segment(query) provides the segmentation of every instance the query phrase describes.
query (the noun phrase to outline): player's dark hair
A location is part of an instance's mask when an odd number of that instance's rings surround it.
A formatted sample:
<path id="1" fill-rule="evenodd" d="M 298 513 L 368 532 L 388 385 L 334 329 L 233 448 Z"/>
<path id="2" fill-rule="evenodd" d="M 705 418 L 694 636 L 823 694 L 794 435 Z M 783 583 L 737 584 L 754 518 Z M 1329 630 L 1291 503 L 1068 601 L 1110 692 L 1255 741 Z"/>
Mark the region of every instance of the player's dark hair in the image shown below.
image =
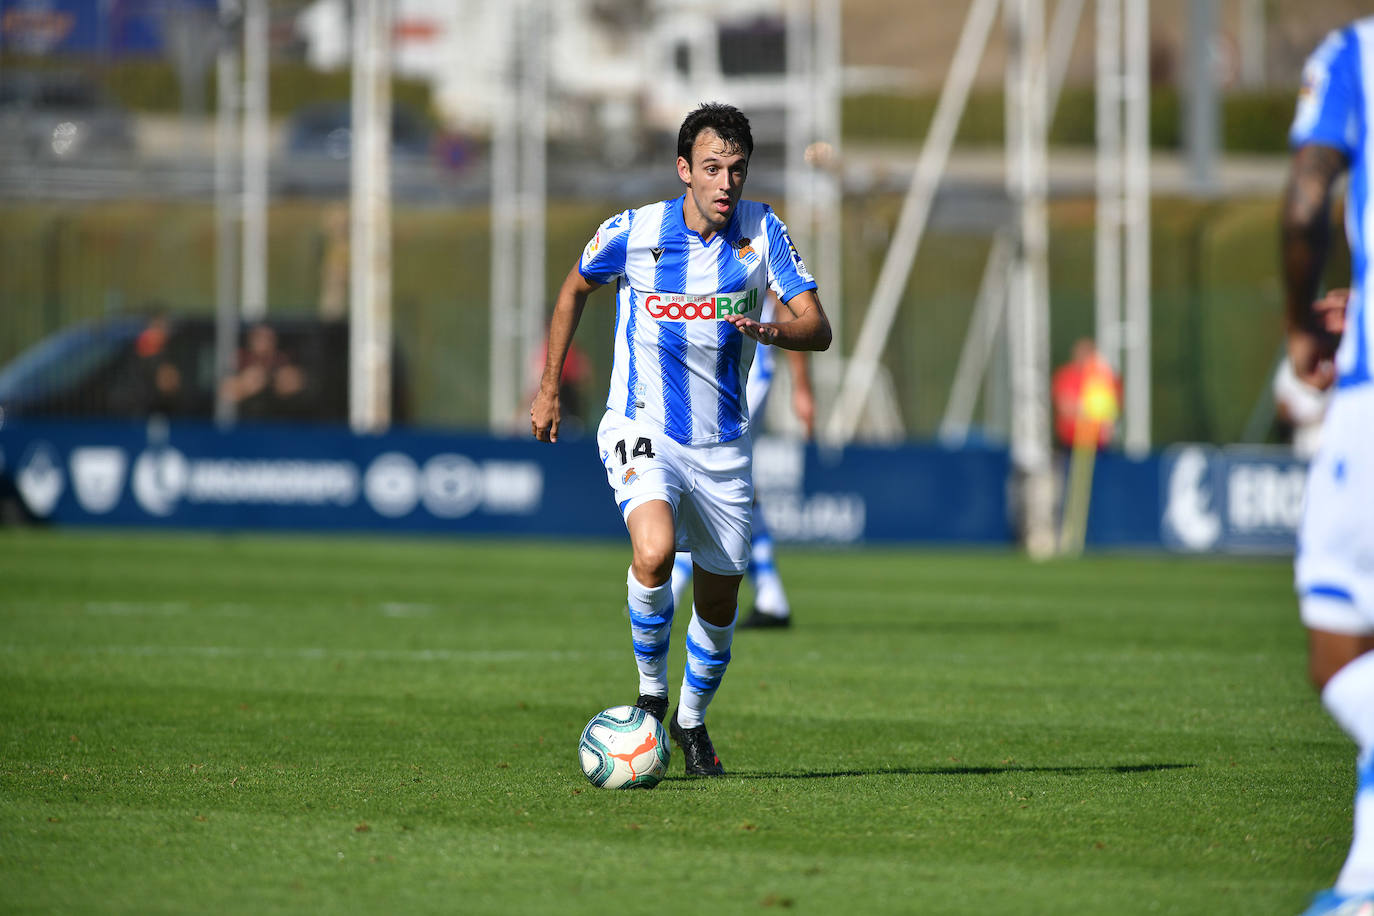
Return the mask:
<path id="1" fill-rule="evenodd" d="M 701 130 L 712 130 L 730 147 L 741 151 L 747 161 L 752 155 L 754 144 L 748 119 L 738 108 L 722 103 L 704 103 L 686 116 L 680 128 L 677 146 L 678 155 L 690 164 L 692 160 L 692 149 Z"/>

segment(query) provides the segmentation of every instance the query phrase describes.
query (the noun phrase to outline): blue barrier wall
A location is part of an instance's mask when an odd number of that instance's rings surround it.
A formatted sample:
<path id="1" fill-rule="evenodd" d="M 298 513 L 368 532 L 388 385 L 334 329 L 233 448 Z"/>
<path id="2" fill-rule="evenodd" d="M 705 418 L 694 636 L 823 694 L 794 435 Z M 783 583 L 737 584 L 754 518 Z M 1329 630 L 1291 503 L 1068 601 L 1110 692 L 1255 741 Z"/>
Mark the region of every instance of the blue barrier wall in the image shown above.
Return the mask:
<path id="1" fill-rule="evenodd" d="M 59 524 L 234 529 L 350 530 L 623 537 L 623 529 L 592 438 L 569 439 L 550 446 L 529 440 L 411 431 L 363 437 L 338 428 L 249 427 L 223 432 L 210 425 L 19 422 L 0 427 L 0 480 L 36 519 Z M 855 447 L 833 452 L 794 442 L 764 439 L 756 443 L 755 474 L 761 507 L 779 540 L 842 543 L 880 542 L 1011 543 L 1005 484 L 1010 463 L 1001 448 L 949 450 L 935 446 Z"/>
<path id="2" fill-rule="evenodd" d="M 1170 448 L 1159 458 L 1160 536 L 1165 547 L 1183 552 L 1293 553 L 1302 514 L 1307 465 L 1283 449 L 1257 446 L 1182 445 Z"/>
<path id="3" fill-rule="evenodd" d="M 410 431 L 363 437 L 338 428 L 250 427 L 226 432 L 201 424 L 32 423 L 0 426 L 0 492 L 18 496 L 32 518 L 56 523 L 228 529 L 356 530 L 621 538 L 624 530 L 591 438 L 577 438 L 546 446 L 527 439 Z M 934 445 L 858 446 L 832 451 L 809 444 L 765 437 L 756 442 L 754 472 L 761 511 L 779 542 L 1011 544 L 1015 538 L 1008 509 L 1009 454 L 1003 447 L 981 446 L 950 450 Z M 1086 545 L 1098 549 L 1167 549 L 1182 552 L 1292 553 L 1301 512 L 1305 465 L 1280 448 L 1187 446 L 1139 459 L 1104 452 L 1095 462 Z"/>

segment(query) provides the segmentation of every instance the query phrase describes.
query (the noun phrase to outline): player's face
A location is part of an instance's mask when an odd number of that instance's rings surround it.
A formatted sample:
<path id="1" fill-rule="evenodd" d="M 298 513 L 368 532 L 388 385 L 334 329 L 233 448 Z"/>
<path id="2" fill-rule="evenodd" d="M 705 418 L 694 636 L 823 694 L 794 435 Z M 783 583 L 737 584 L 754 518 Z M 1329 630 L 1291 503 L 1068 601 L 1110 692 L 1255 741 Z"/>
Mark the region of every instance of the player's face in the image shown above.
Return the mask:
<path id="1" fill-rule="evenodd" d="M 743 151 L 726 143 L 713 130 L 705 129 L 699 133 L 693 145 L 691 163 L 679 156 L 677 163 L 680 178 L 687 186 L 687 198 L 684 204 L 684 218 L 689 228 L 704 235 L 712 234 L 725 228 L 739 201 L 747 174 L 748 161 Z"/>

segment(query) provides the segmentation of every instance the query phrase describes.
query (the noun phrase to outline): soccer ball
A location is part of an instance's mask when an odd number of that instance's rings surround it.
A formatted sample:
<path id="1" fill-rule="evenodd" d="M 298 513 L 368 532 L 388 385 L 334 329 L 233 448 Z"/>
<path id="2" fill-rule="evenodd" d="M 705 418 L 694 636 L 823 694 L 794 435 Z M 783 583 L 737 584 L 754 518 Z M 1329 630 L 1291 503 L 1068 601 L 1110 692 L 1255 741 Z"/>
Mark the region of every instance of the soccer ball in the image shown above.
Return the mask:
<path id="1" fill-rule="evenodd" d="M 591 719 L 582 732 L 579 743 L 579 756 L 582 770 L 593 785 L 608 789 L 652 788 L 659 783 L 667 771 L 670 755 L 668 737 L 662 724 L 653 716 L 642 709 L 631 706 L 619 706 L 604 710 Z"/>

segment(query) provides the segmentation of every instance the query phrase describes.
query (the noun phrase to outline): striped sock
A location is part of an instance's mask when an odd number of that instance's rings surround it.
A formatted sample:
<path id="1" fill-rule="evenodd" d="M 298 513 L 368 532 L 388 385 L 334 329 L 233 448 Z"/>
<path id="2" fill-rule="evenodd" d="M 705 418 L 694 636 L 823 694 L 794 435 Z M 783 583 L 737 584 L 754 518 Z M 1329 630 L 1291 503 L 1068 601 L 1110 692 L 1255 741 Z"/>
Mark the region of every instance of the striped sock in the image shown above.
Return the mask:
<path id="1" fill-rule="evenodd" d="M 690 553 L 680 552 L 675 555 L 674 565 L 671 575 L 671 582 L 674 606 L 681 606 L 685 603 L 683 599 L 686 591 L 691 582 L 693 574 L 693 566 Z"/>
<path id="2" fill-rule="evenodd" d="M 633 648 L 639 673 L 639 694 L 668 697 L 667 662 L 674 611 L 673 594 L 669 582 L 653 588 L 640 584 L 631 570 L 627 575 L 628 596 L 627 605 L 630 618 Z"/>
<path id="3" fill-rule="evenodd" d="M 747 571 L 754 585 L 755 607 L 759 612 L 781 617 L 789 617 L 790 609 L 781 580 L 774 563 L 773 539 L 763 523 L 761 513 L 755 513 L 750 563 Z"/>
<path id="4" fill-rule="evenodd" d="M 714 626 L 702 620 L 694 610 L 687 631 L 687 658 L 679 701 L 678 722 L 684 728 L 692 728 L 702 724 L 707 708 L 711 702 L 728 666 L 734 625 L 734 621 L 723 627 Z"/>

